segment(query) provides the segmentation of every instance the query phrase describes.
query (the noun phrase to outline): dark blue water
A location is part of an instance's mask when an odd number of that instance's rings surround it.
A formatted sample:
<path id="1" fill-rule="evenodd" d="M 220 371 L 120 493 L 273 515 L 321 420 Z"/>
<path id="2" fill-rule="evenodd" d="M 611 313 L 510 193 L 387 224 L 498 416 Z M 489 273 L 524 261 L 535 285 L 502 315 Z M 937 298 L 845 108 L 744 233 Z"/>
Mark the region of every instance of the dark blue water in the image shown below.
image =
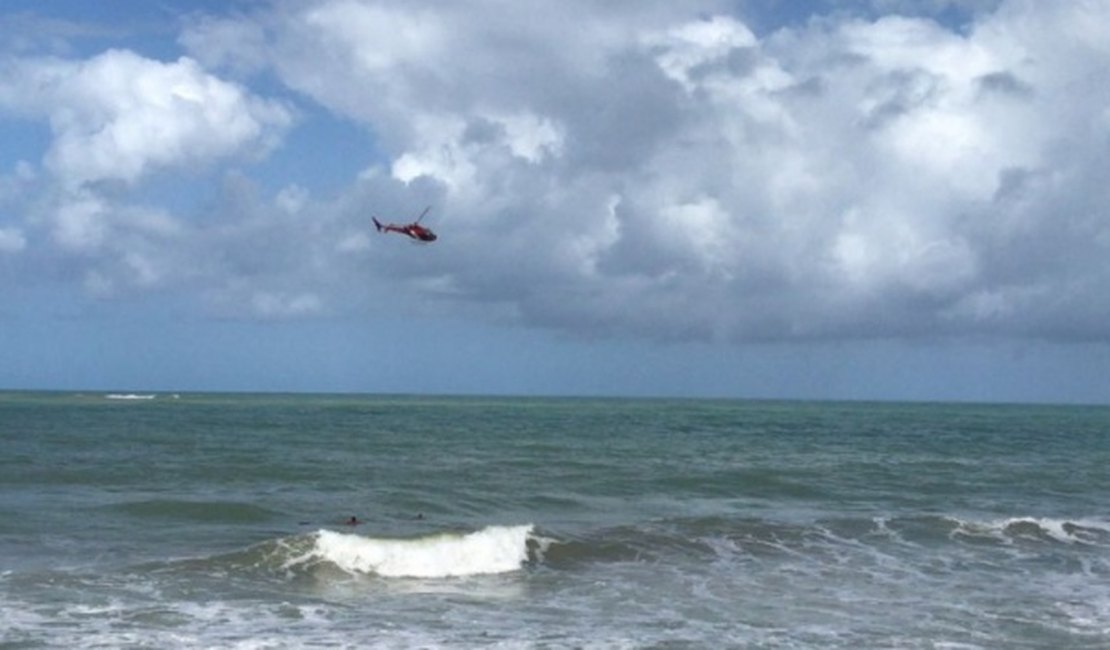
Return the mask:
<path id="1" fill-rule="evenodd" d="M 222 395 L 136 396 L 6 393 L 0 404 L 0 647 L 401 647 L 1110 648 L 1110 408 L 714 401 Z"/>

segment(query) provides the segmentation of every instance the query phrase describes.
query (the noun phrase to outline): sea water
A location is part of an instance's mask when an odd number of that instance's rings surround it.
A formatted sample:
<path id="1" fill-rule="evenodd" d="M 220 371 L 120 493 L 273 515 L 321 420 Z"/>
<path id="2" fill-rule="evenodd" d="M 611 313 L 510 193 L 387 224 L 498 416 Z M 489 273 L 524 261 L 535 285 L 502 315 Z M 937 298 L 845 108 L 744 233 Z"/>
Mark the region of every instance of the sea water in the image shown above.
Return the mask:
<path id="1" fill-rule="evenodd" d="M 0 393 L 0 648 L 1109 648 L 1110 635 L 1110 409 L 1091 407 L 579 399 Z"/>

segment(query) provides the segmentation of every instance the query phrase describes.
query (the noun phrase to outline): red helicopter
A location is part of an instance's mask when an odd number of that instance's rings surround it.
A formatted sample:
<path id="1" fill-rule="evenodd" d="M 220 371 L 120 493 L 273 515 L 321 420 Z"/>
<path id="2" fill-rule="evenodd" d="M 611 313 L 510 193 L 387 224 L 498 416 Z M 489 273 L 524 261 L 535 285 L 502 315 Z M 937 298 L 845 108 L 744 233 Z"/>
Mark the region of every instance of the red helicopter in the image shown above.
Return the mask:
<path id="1" fill-rule="evenodd" d="M 371 218 L 378 232 L 394 232 L 406 235 L 415 240 L 426 242 L 431 242 L 437 240 L 437 235 L 430 229 L 420 225 L 420 222 L 432 207 L 428 205 L 414 222 L 405 225 L 389 224 L 383 224 L 378 221 L 376 217 Z"/>

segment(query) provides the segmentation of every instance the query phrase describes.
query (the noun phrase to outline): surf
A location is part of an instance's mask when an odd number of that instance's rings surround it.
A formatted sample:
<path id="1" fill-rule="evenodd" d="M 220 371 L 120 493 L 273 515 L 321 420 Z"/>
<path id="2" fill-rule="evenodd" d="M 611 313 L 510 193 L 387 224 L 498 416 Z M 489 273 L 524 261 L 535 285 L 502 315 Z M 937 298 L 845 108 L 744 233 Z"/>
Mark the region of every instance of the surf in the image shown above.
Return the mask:
<path id="1" fill-rule="evenodd" d="M 305 554 L 292 560 L 290 566 L 315 561 L 325 561 L 351 574 L 365 574 L 393 578 L 450 578 L 511 572 L 521 569 L 529 560 L 529 543 L 534 540 L 534 525 L 528 524 L 512 526 L 491 526 L 469 533 L 441 533 L 409 539 L 372 537 L 323 529 L 315 532 L 312 546 Z"/>

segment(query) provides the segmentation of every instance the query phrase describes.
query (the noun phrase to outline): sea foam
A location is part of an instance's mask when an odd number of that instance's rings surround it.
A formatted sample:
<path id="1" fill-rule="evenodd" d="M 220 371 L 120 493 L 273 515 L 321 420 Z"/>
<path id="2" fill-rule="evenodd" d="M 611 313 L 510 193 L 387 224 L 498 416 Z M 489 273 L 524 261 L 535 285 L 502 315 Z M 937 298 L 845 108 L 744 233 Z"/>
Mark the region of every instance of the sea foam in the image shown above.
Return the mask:
<path id="1" fill-rule="evenodd" d="M 528 560 L 528 542 L 534 527 L 529 524 L 516 526 L 492 526 L 470 533 L 444 533 L 412 539 L 375 538 L 326 530 L 316 532 L 315 547 L 309 554 L 319 559 L 328 561 L 348 572 L 373 574 L 386 577 L 441 578 L 501 573 L 517 570 Z"/>
<path id="2" fill-rule="evenodd" d="M 1106 545 L 1110 540 L 1110 522 L 1085 518 L 1074 520 L 1054 518 L 1026 516 L 984 521 L 966 521 L 959 519 L 953 519 L 957 526 L 950 535 L 957 536 L 988 537 L 1010 542 L 1016 539 L 1050 539 L 1060 543 L 1092 545 Z"/>

